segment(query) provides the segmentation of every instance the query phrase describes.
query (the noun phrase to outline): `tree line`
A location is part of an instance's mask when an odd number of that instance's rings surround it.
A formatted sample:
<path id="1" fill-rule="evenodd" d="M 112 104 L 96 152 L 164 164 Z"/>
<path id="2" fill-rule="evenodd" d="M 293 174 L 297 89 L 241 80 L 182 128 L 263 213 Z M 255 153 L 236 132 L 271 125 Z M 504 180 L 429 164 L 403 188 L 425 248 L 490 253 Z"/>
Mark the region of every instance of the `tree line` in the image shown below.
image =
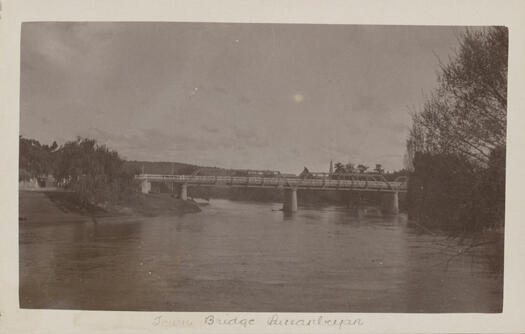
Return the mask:
<path id="1" fill-rule="evenodd" d="M 354 163 L 350 163 L 344 164 L 340 162 L 336 162 L 334 165 L 334 173 L 340 174 L 347 173 L 364 173 L 368 171 L 370 167 L 363 164 L 361 164 L 355 165 Z M 373 172 L 379 173 L 383 173 L 384 171 L 381 164 L 376 164 L 376 166 Z"/>
<path id="2" fill-rule="evenodd" d="M 379 174 L 383 175 L 386 179 L 390 181 L 394 181 L 398 177 L 403 176 L 407 176 L 409 172 L 408 170 L 404 168 L 400 170 L 392 171 L 385 171 L 382 164 L 375 164 L 375 167 L 371 170 L 369 166 L 362 164 L 355 164 L 350 162 L 345 164 L 340 162 L 336 162 L 333 166 L 333 170 L 334 174 L 354 174 L 356 173 L 361 174 L 365 174 L 369 173 L 374 174 Z"/>
<path id="3" fill-rule="evenodd" d="M 59 146 L 55 141 L 50 145 L 42 144 L 38 141 L 19 136 L 19 180 L 27 180 L 31 178 L 40 178 L 52 175 L 60 187 L 74 191 L 83 199 L 91 203 L 117 202 L 124 199 L 134 193 L 135 185 L 133 176 L 134 172 L 124 166 L 125 161 L 121 158 L 117 152 L 97 143 L 94 139 L 78 138 Z"/>
<path id="4" fill-rule="evenodd" d="M 409 216 L 420 223 L 469 232 L 503 226 L 504 216 L 507 103 L 507 86 L 508 30 L 504 27 L 491 27 L 486 29 L 467 30 L 460 36 L 458 49 L 446 62 L 441 64 L 438 74 L 438 86 L 429 95 L 420 110 L 412 111 L 412 125 L 407 143 L 408 168 L 412 171 L 408 187 Z"/>

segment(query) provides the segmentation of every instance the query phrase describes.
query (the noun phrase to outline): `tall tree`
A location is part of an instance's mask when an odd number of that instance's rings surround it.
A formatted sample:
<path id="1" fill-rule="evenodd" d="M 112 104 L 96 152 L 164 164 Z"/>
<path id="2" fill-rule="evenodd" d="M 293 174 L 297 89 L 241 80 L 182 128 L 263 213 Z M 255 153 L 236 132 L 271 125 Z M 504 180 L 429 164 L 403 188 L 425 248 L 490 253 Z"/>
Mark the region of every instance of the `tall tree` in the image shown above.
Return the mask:
<path id="1" fill-rule="evenodd" d="M 415 152 L 422 152 L 439 154 L 448 153 L 460 154 L 482 166 L 487 166 L 492 151 L 505 144 L 506 131 L 508 31 L 505 27 L 492 27 L 484 30 L 467 30 L 460 39 L 459 49 L 447 64 L 442 64 L 438 79 L 439 86 L 428 98 L 421 111 L 413 113 L 413 124 L 407 144 L 409 159 L 413 161 Z"/>
<path id="2" fill-rule="evenodd" d="M 381 174 L 385 173 L 384 172 L 384 169 L 383 169 L 381 164 L 375 164 L 374 172 Z"/>
<path id="3" fill-rule="evenodd" d="M 334 172 L 338 174 L 341 174 L 346 172 L 345 167 L 342 163 L 338 162 L 334 164 Z"/>
<path id="4" fill-rule="evenodd" d="M 54 169 L 54 161 L 53 157 L 58 146 L 55 141 L 51 146 L 43 144 L 34 139 L 24 138 L 23 136 L 19 136 L 19 159 L 20 179 L 28 179 L 34 177 L 39 177 L 46 176 L 53 173 Z"/>
<path id="5" fill-rule="evenodd" d="M 504 27 L 491 27 L 486 29 L 467 30 L 460 36 L 458 50 L 440 69 L 437 89 L 430 94 L 422 109 L 412 114 L 413 123 L 407 143 L 407 167 L 413 168 L 408 185 L 409 215 L 420 221 L 462 231 L 473 231 L 502 224 L 504 215 L 506 121 L 507 109 L 507 80 L 508 30 Z"/>
<path id="6" fill-rule="evenodd" d="M 358 169 L 360 173 L 365 173 L 369 168 L 368 166 L 361 164 L 360 163 L 357 167 L 357 169 Z"/>
<path id="7" fill-rule="evenodd" d="M 77 138 L 76 140 L 67 142 L 57 150 L 55 176 L 62 186 L 74 190 L 88 200 L 92 202 L 98 202 L 108 200 L 115 200 L 133 192 L 134 188 L 132 174 L 124 168 L 124 160 L 121 159 L 116 151 L 110 150 L 104 145 L 100 145 L 93 139 Z"/>
<path id="8" fill-rule="evenodd" d="M 354 173 L 356 172 L 355 165 L 352 163 L 350 162 L 345 165 L 345 171 L 348 173 Z"/>

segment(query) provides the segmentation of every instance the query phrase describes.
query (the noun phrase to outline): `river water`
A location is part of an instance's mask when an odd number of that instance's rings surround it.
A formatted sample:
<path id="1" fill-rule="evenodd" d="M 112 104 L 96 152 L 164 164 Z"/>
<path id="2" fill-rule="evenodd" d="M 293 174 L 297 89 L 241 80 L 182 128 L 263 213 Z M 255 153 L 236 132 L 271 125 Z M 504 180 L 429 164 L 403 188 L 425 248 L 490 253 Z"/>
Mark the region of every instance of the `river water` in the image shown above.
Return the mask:
<path id="1" fill-rule="evenodd" d="M 456 241 L 421 231 L 408 225 L 406 215 L 384 216 L 374 212 L 358 214 L 346 208 L 328 207 L 302 207 L 294 216 L 285 216 L 277 203 L 236 202 L 227 200 L 212 199 L 201 213 L 148 218 L 112 217 L 82 222 L 54 224 L 20 224 L 20 307 L 41 308 L 108 310 L 316 312 L 500 312 L 502 303 L 502 278 L 491 271 L 483 257 L 462 252 Z"/>

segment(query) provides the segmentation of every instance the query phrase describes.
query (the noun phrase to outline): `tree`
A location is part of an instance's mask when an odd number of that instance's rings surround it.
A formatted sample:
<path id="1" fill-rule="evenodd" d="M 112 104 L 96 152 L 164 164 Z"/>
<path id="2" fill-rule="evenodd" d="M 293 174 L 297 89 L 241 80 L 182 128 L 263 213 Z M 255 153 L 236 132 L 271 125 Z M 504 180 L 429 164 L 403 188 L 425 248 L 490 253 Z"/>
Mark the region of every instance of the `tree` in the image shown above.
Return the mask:
<path id="1" fill-rule="evenodd" d="M 374 172 L 381 174 L 385 173 L 384 172 L 384 169 L 383 169 L 381 164 L 376 164 L 374 170 Z"/>
<path id="2" fill-rule="evenodd" d="M 491 27 L 486 29 L 468 30 L 460 36 L 458 49 L 454 56 L 450 57 L 447 64 L 442 64 L 438 76 L 438 86 L 428 97 L 421 110 L 412 113 L 412 126 L 407 143 L 407 167 L 413 169 L 408 186 L 409 214 L 418 219 L 429 221 L 463 231 L 474 231 L 501 224 L 504 210 L 506 121 L 507 109 L 507 82 L 508 30 L 504 27 Z"/>
<path id="3" fill-rule="evenodd" d="M 96 203 L 106 201 L 116 201 L 132 193 L 134 189 L 133 175 L 124 168 L 124 160 L 121 159 L 116 151 L 109 150 L 105 145 L 100 145 L 93 139 L 87 139 L 78 137 L 76 140 L 67 142 L 56 151 L 56 161 L 55 176 L 59 183 L 64 187 L 75 191 L 85 199 L 90 202 Z"/>
<path id="4" fill-rule="evenodd" d="M 345 171 L 348 173 L 354 173 L 356 172 L 355 165 L 353 163 L 349 162 L 350 163 L 347 163 L 345 167 Z"/>
<path id="5" fill-rule="evenodd" d="M 412 161 L 416 152 L 425 152 L 437 154 L 459 154 L 483 166 L 487 166 L 492 151 L 500 146 L 505 145 L 506 128 L 507 84 L 508 30 L 504 27 L 494 27 L 483 30 L 466 30 L 460 40 L 459 49 L 446 65 L 442 64 L 438 79 L 438 87 L 428 98 L 421 112 L 414 112 L 412 116 L 413 124 L 407 144 L 408 157 Z"/>
<path id="6" fill-rule="evenodd" d="M 360 163 L 357 167 L 357 168 L 359 171 L 359 173 L 365 173 L 369 168 L 368 166 L 361 164 Z"/>
<path id="7" fill-rule="evenodd" d="M 345 167 L 342 163 L 338 162 L 334 164 L 334 172 L 338 174 L 341 174 L 346 172 Z"/>
<path id="8" fill-rule="evenodd" d="M 20 168 L 19 178 L 26 180 L 35 177 L 39 177 L 46 176 L 53 173 L 54 169 L 54 161 L 53 156 L 57 146 L 55 141 L 52 146 L 43 145 L 38 141 L 34 139 L 29 139 L 19 135 L 19 170 Z"/>

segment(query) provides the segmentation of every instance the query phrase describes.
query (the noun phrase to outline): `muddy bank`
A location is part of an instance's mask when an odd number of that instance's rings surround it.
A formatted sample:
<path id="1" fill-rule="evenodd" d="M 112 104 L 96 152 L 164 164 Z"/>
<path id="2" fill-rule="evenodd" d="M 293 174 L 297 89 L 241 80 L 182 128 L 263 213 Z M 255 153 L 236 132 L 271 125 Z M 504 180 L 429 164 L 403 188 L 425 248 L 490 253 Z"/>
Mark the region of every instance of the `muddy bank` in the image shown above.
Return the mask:
<path id="1" fill-rule="evenodd" d="M 79 196 L 72 192 L 59 191 L 53 192 L 19 191 L 19 219 L 23 222 L 56 222 L 54 223 L 81 221 L 98 217 L 119 216 L 144 216 L 179 215 L 189 213 L 201 212 L 201 210 L 195 201 L 184 201 L 173 197 L 168 194 L 138 194 L 125 203 L 113 204 L 105 203 L 99 206 L 83 201 Z"/>
<path id="2" fill-rule="evenodd" d="M 174 215 L 200 212 L 201 210 L 198 204 L 190 199 L 185 201 L 177 198 L 171 194 L 138 194 L 128 202 L 118 206 L 114 206 L 111 210 L 126 214 L 129 213 L 147 216 L 169 215 L 176 214 Z"/>

